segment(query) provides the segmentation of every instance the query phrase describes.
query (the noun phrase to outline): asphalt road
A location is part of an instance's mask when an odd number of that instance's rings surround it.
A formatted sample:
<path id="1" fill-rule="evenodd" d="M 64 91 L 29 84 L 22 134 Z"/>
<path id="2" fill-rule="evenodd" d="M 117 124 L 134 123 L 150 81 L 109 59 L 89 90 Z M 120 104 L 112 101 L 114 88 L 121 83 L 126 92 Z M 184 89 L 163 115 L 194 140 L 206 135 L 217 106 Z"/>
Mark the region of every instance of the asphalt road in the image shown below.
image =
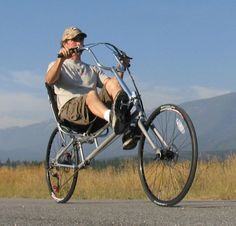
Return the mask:
<path id="1" fill-rule="evenodd" d="M 236 225 L 236 201 L 197 201 L 191 202 L 185 201 L 174 207 L 159 207 L 148 201 L 136 201 L 131 200 L 119 201 L 108 200 L 102 201 L 90 201 L 72 200 L 66 204 L 58 204 L 51 200 L 27 199 L 0 199 L 0 224 L 5 226 L 10 225 L 15 226 L 22 225 L 76 225 L 91 226 L 95 225 L 110 226 L 114 225 L 125 226 L 167 225 L 189 225 L 194 226 L 209 225 Z"/>

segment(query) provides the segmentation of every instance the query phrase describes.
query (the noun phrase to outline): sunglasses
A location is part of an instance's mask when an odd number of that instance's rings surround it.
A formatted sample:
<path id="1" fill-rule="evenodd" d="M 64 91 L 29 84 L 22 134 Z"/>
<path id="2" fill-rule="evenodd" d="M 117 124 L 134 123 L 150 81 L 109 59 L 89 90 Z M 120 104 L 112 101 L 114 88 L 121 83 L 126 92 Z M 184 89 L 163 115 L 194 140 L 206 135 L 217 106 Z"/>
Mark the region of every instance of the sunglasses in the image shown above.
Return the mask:
<path id="1" fill-rule="evenodd" d="M 84 37 L 77 35 L 79 36 L 77 36 L 72 39 L 71 40 L 75 42 L 80 42 L 84 41 Z"/>

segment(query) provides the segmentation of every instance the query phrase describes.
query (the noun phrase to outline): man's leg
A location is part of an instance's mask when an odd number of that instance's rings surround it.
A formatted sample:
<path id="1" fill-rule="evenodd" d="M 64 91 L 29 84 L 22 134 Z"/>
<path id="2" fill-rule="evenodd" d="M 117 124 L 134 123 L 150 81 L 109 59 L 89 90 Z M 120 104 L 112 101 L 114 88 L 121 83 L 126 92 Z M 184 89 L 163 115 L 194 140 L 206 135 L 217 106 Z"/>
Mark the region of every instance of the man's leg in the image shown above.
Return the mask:
<path id="1" fill-rule="evenodd" d="M 122 139 L 123 143 L 123 149 L 125 150 L 129 150 L 135 148 L 140 137 L 140 133 L 139 128 L 135 128 L 135 132 L 134 129 L 131 127 L 126 127 L 129 128 L 125 133 Z M 114 76 L 113 78 L 109 79 L 106 84 L 106 88 L 108 92 L 113 99 L 114 101 L 116 98 L 118 93 L 119 93 L 123 90 Z M 125 114 L 124 111 L 123 114 Z M 129 112 L 128 114 L 130 114 Z M 126 100 L 126 97 L 125 98 Z"/>
<path id="2" fill-rule="evenodd" d="M 115 77 L 109 79 L 107 79 L 104 85 L 107 92 L 113 101 L 112 112 L 108 113 L 111 114 L 111 121 L 113 129 L 116 134 L 120 134 L 124 132 L 126 121 L 127 107 L 127 103 L 129 100 L 127 95 L 122 89 Z M 104 116 L 106 116 L 108 112 L 109 110 L 101 100 L 98 95 L 96 91 L 92 90 L 87 95 L 86 100 L 86 104 L 91 112 L 95 115 L 101 118 L 108 119 Z"/>
<path id="3" fill-rule="evenodd" d="M 112 97 L 113 101 L 112 112 L 113 112 L 112 119 L 112 126 L 115 132 L 115 133 L 119 134 L 123 133 L 129 120 L 129 105 L 128 107 L 129 98 L 127 94 L 125 93 L 115 77 L 111 78 L 105 82 L 105 87 L 109 95 Z"/>
<path id="4" fill-rule="evenodd" d="M 91 112 L 95 115 L 101 118 L 104 118 L 104 115 L 107 110 L 109 110 L 105 105 L 100 99 L 96 91 L 94 90 L 90 91 L 87 95 L 86 100 L 86 104 Z"/>
<path id="5" fill-rule="evenodd" d="M 122 88 L 115 77 L 114 77 L 107 79 L 105 82 L 105 87 L 108 93 L 112 98 L 113 102 L 114 101 L 118 93 L 120 93 L 122 90 Z"/>

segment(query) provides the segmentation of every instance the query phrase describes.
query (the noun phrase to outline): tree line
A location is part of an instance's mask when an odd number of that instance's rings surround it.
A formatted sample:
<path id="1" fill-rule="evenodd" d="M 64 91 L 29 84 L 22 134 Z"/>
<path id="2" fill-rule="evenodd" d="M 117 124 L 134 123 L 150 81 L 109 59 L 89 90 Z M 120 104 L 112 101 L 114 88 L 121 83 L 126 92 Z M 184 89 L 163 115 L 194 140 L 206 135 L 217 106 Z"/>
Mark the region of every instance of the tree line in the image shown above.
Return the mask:
<path id="1" fill-rule="evenodd" d="M 43 162 L 41 161 L 34 161 L 36 160 L 31 161 L 23 160 L 25 161 L 15 160 L 17 161 L 12 160 L 11 161 L 9 157 L 5 162 L 2 162 L 0 159 L 0 167 L 10 167 L 14 168 L 18 166 L 35 166 L 43 164 Z"/>
<path id="2" fill-rule="evenodd" d="M 105 168 L 109 166 L 119 169 L 123 168 L 127 163 L 127 162 L 131 163 L 132 161 L 133 163 L 136 162 L 137 164 L 137 158 L 133 157 L 129 157 L 131 158 L 116 158 L 101 160 L 92 160 L 90 166 L 91 167 L 94 169 L 96 169 L 100 170 Z M 9 158 L 4 162 L 3 163 L 0 159 L 0 167 L 10 167 L 14 168 L 18 166 L 38 166 L 44 164 L 44 162 L 42 161 L 38 161 L 34 160 L 32 161 L 22 160 L 24 161 L 16 160 L 10 160 L 10 158 Z"/>

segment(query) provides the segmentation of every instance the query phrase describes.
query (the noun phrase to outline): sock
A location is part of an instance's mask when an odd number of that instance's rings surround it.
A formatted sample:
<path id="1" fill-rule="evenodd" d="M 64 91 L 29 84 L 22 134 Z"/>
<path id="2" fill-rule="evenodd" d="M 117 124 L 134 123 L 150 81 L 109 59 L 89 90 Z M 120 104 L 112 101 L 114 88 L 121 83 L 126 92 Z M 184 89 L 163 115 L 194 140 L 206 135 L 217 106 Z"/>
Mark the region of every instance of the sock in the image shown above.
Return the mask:
<path id="1" fill-rule="evenodd" d="M 110 116 L 111 110 L 106 110 L 104 114 L 104 119 L 108 122 L 110 122 Z"/>

